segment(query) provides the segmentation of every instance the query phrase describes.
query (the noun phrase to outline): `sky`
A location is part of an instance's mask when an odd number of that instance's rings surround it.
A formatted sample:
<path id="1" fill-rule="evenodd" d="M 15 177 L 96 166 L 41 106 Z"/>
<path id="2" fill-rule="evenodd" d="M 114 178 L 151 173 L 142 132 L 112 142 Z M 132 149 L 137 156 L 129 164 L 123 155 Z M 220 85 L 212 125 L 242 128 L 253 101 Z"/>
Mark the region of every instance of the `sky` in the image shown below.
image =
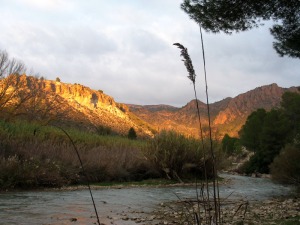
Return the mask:
<path id="1" fill-rule="evenodd" d="M 178 42 L 187 47 L 196 71 L 196 86 L 199 99 L 205 101 L 205 90 L 202 52 L 200 35 L 198 26 L 180 7 L 182 0 L 23 0 L 0 0 L 0 50 L 6 50 L 11 57 L 22 60 L 28 69 L 28 73 L 36 74 L 50 80 L 55 80 L 58 76 L 62 82 L 74 84 L 78 83 L 96 90 L 102 90 L 107 94 L 113 97 L 117 102 L 143 105 L 164 104 L 182 107 L 194 98 L 193 87 L 180 56 L 180 51 L 172 44 Z M 276 83 L 282 87 L 300 86 L 300 60 L 286 57 L 279 57 L 272 46 L 274 40 L 269 31 L 272 22 L 267 21 L 264 26 L 245 32 L 229 35 L 203 32 L 209 99 L 210 103 L 222 100 L 227 97 L 234 97 L 260 86 Z"/>

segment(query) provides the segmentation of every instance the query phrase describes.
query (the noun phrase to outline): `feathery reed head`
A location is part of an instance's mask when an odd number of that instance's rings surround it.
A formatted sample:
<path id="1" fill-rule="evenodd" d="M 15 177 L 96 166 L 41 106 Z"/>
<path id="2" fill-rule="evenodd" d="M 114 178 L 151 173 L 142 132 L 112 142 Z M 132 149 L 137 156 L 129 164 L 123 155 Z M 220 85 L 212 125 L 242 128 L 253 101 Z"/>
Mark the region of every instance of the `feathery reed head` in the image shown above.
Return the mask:
<path id="1" fill-rule="evenodd" d="M 181 60 L 183 61 L 186 68 L 189 74 L 188 77 L 194 84 L 195 82 L 196 75 L 193 67 L 192 61 L 188 53 L 187 47 L 186 49 L 182 44 L 178 43 L 174 43 L 173 45 L 177 46 L 180 50 L 181 48 L 181 56 L 185 59 Z"/>

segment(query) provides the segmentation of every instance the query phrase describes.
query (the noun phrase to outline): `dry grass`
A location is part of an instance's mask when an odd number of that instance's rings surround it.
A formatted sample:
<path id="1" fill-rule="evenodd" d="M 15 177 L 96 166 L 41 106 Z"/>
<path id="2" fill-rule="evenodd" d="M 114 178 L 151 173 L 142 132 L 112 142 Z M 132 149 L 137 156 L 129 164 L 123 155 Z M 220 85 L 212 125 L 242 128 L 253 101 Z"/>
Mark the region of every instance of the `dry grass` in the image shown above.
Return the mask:
<path id="1" fill-rule="evenodd" d="M 140 179 L 150 176 L 147 172 L 149 168 L 142 154 L 141 149 L 144 143 L 139 141 L 134 141 L 118 136 L 102 136 L 82 132 L 74 130 L 69 130 L 69 133 L 75 143 L 82 160 L 87 175 L 87 178 L 82 174 L 80 163 L 71 143 L 65 135 L 56 128 L 41 126 L 24 122 L 20 122 L 12 123 L 0 121 L 0 185 L 3 189 L 8 188 L 50 186 L 60 186 L 84 182 L 88 178 L 91 182 L 108 181 L 114 180 L 121 181 Z"/>

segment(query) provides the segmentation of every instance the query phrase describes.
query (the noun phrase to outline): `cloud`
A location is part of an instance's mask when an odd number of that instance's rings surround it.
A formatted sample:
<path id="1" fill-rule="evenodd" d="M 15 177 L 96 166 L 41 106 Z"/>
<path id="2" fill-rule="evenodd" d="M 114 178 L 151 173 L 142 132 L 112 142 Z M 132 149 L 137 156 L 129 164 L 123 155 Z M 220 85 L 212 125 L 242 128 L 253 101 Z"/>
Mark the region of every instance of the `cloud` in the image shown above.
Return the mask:
<path id="1" fill-rule="evenodd" d="M 180 42 L 188 48 L 197 73 L 197 88 L 200 99 L 205 100 L 205 91 L 202 56 L 199 28 L 180 8 L 181 0 L 132 0 L 116 1 L 92 0 L 88 1 L 72 0 L 37 1 L 33 0 L 2 0 L 6 3 L 0 9 L 1 18 L 6 18 L 0 20 L 0 48 L 5 49 L 14 57 L 23 60 L 28 67 L 33 69 L 49 79 L 55 79 L 58 75 L 63 82 L 74 83 L 80 83 L 95 89 L 101 89 L 105 92 L 121 102 L 141 104 L 169 104 L 179 106 L 184 105 L 193 98 L 192 86 L 187 78 L 187 73 L 180 56 L 178 49 L 173 46 L 173 42 Z M 209 34 L 204 31 L 204 42 L 207 68 L 209 96 L 211 102 L 217 101 L 229 96 L 232 97 L 256 87 L 276 82 L 280 85 L 285 87 L 299 85 L 299 75 L 300 65 L 298 59 L 284 58 L 278 57 L 272 47 L 273 37 L 268 32 L 268 23 L 265 27 L 229 36 L 222 34 Z"/>
<path id="2" fill-rule="evenodd" d="M 19 4 L 35 9 L 40 10 L 53 11 L 71 9 L 69 8 L 73 8 L 72 5 L 73 7 L 72 1 L 66 0 L 17 0 L 16 2 Z"/>

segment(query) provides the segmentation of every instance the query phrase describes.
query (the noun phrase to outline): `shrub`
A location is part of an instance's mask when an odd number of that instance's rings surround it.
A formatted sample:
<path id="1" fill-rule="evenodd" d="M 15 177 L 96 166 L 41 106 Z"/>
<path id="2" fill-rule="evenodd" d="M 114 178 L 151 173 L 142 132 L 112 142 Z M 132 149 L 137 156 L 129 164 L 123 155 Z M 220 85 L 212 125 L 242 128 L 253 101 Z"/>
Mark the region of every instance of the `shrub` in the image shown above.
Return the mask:
<path id="1" fill-rule="evenodd" d="M 294 184 L 298 186 L 300 186 L 300 163 L 299 165 L 300 159 L 300 148 L 295 146 L 289 145 L 288 144 L 274 160 L 270 167 L 272 178 L 276 181 L 283 183 Z"/>
<path id="2" fill-rule="evenodd" d="M 163 130 L 152 139 L 150 140 L 145 152 L 146 157 L 159 172 L 161 175 L 170 179 L 176 179 L 180 180 L 180 178 L 190 177 L 192 175 L 197 176 L 203 178 L 204 174 L 204 165 L 209 165 L 210 159 L 205 159 L 207 163 L 204 163 L 203 157 L 203 153 L 199 150 L 201 145 L 200 141 L 193 138 L 188 138 L 183 135 L 179 134 L 174 131 L 167 131 Z M 208 176 L 211 177 L 213 172 L 207 168 Z"/>
<path id="3" fill-rule="evenodd" d="M 40 159 L 32 157 L 24 159 L 20 156 L 15 155 L 7 158 L 2 158 L 0 161 L 0 189 L 13 188 L 20 188 L 43 187 L 59 187 L 69 182 L 61 175 L 61 167 L 62 163 L 49 160 L 43 161 Z"/>
<path id="4" fill-rule="evenodd" d="M 96 133 L 99 135 L 111 135 L 112 133 L 112 129 L 109 127 L 101 125 L 100 125 L 96 127 Z"/>
<path id="5" fill-rule="evenodd" d="M 223 152 L 224 152 L 229 155 L 237 154 L 241 152 L 241 147 L 242 149 L 240 142 L 239 144 L 239 139 L 234 137 L 231 137 L 227 134 L 226 133 L 222 140 L 222 148 Z"/>
<path id="6" fill-rule="evenodd" d="M 137 136 L 136 132 L 133 127 L 131 127 L 128 132 L 128 138 L 134 140 L 138 137 Z"/>

